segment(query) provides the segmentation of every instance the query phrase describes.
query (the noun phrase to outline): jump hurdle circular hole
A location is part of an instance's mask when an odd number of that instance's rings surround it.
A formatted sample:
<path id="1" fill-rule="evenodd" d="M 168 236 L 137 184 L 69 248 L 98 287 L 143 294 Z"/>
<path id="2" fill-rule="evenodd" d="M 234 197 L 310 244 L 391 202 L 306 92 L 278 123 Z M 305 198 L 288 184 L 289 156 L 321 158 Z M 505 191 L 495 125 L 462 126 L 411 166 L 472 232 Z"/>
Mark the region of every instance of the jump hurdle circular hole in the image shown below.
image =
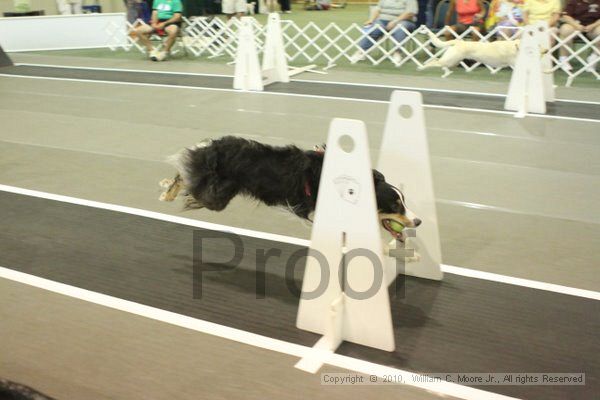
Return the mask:
<path id="1" fill-rule="evenodd" d="M 353 151 L 355 146 L 354 141 L 349 135 L 342 135 L 338 140 L 338 144 L 343 151 L 347 153 L 349 153 Z"/>
<path id="2" fill-rule="evenodd" d="M 408 119 L 412 117 L 413 113 L 412 107 L 408 105 L 401 105 L 398 110 L 400 116 L 406 119 Z"/>

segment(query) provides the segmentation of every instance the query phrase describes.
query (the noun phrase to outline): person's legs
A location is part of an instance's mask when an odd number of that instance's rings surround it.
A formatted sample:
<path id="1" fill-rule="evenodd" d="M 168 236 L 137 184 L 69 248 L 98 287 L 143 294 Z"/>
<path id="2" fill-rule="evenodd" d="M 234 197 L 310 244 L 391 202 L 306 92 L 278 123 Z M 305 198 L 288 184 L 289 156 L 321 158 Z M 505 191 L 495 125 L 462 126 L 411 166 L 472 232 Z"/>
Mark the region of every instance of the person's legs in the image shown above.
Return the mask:
<path id="1" fill-rule="evenodd" d="M 403 20 L 398 23 L 391 33 L 394 38 L 398 44 L 405 40 L 409 33 L 413 32 L 417 25 L 412 21 L 407 20 Z M 402 54 L 398 48 L 392 55 L 392 60 L 394 64 L 399 65 L 402 60 Z"/>
<path id="2" fill-rule="evenodd" d="M 598 64 L 599 59 L 600 61 L 600 55 L 599 57 L 592 47 L 592 53 L 587 57 L 588 67 L 587 66 L 588 71 L 594 70 Z M 593 40 L 600 35 L 600 25 L 592 31 L 586 34 L 589 39 Z M 596 50 L 600 50 L 600 40 L 595 43 Z"/>
<path id="3" fill-rule="evenodd" d="M 138 17 L 138 4 L 136 0 L 126 0 L 124 1 L 126 8 L 126 17 L 128 22 L 132 24 L 133 24 Z"/>
<path id="4" fill-rule="evenodd" d="M 71 2 L 72 10 L 73 14 L 81 14 L 83 13 L 82 6 L 82 0 L 70 0 Z"/>
<path id="5" fill-rule="evenodd" d="M 142 23 L 135 29 L 136 35 L 141 42 L 146 48 L 147 49 L 149 54 L 151 54 L 154 50 L 153 46 L 149 38 L 150 34 L 155 30 L 152 27 L 144 23 Z"/>
<path id="6" fill-rule="evenodd" d="M 64 15 L 71 15 L 71 7 L 67 0 L 57 0 L 57 6 L 59 14 Z"/>
<path id="7" fill-rule="evenodd" d="M 572 40 L 564 42 L 559 49 L 559 64 L 564 71 L 570 71 L 572 68 L 568 60 L 569 54 L 568 49 L 567 51 L 566 46 L 572 46 Z M 575 28 L 568 24 L 563 24 L 559 29 L 559 36 L 562 41 L 574 32 L 575 32 Z M 551 47 L 554 43 L 551 40 Z"/>
<path id="8" fill-rule="evenodd" d="M 395 38 L 397 42 L 401 42 L 407 37 L 408 33 L 412 32 L 416 28 L 416 24 L 412 21 L 407 20 L 403 20 L 398 23 L 394 28 L 391 33 L 394 38 Z"/>
<path id="9" fill-rule="evenodd" d="M 497 40 L 506 40 L 512 37 L 516 30 L 515 29 L 515 25 L 511 22 L 507 20 L 499 22 L 496 26 L 498 27 L 498 30 L 495 36 Z"/>
<path id="10" fill-rule="evenodd" d="M 366 51 L 382 36 L 388 21 L 380 20 L 376 20 L 372 25 L 365 27 L 363 31 L 367 34 L 359 43 L 360 48 L 364 51 Z"/>
<path id="11" fill-rule="evenodd" d="M 567 46 L 571 46 L 572 42 L 572 40 L 567 41 L 569 42 L 564 42 L 565 39 L 575 31 L 575 28 L 571 25 L 566 23 L 562 25 L 561 26 L 559 30 L 559 36 L 561 40 L 564 44 L 559 48 L 559 53 L 560 57 L 566 57 L 569 55 L 568 50 L 564 47 Z"/>
<path id="12" fill-rule="evenodd" d="M 221 4 L 222 12 L 222 13 L 226 15 L 226 18 L 228 21 L 234 16 L 235 12 L 235 0 L 222 0 Z"/>
<path id="13" fill-rule="evenodd" d="M 277 8 L 277 1 L 275 0 L 266 0 L 266 3 L 267 9 L 269 13 L 276 12 Z"/>
<path id="14" fill-rule="evenodd" d="M 466 29 L 465 25 L 459 23 L 448 27 L 458 35 L 462 34 Z M 452 33 L 447 30 L 444 32 L 445 40 L 450 40 L 455 39 L 455 37 Z"/>
<path id="15" fill-rule="evenodd" d="M 482 29 L 481 26 L 477 25 L 473 25 L 471 26 L 472 30 L 471 39 L 473 41 L 478 41 L 480 40 L 480 36 L 477 34 L 480 33 Z"/>
<path id="16" fill-rule="evenodd" d="M 175 24 L 172 24 L 167 26 L 164 30 L 167 35 L 167 37 L 164 43 L 164 51 L 168 54 L 170 51 L 177 37 L 177 35 L 179 31 L 179 27 Z"/>
<path id="17" fill-rule="evenodd" d="M 235 16 L 239 19 L 244 15 L 246 14 L 247 10 L 247 4 L 246 0 L 235 0 L 235 2 L 234 6 Z"/>
<path id="18" fill-rule="evenodd" d="M 431 29 L 433 27 L 434 21 L 435 7 L 436 1 L 434 0 L 428 0 L 426 8 L 426 26 Z"/>
<path id="19" fill-rule="evenodd" d="M 291 9 L 290 0 L 279 0 L 279 2 L 281 7 L 281 11 L 285 13 L 291 13 Z"/>

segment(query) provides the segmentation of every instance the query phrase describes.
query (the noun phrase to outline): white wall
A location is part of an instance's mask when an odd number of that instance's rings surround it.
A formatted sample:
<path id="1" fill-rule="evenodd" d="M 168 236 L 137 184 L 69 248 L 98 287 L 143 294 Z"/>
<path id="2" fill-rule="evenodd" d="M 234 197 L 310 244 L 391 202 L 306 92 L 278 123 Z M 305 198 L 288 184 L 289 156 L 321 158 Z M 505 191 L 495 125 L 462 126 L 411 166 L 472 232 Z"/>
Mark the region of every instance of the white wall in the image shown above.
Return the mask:
<path id="1" fill-rule="evenodd" d="M 48 16 L 26 17 L 0 18 L 0 43 L 5 51 L 23 51 L 46 50 L 92 48 L 105 47 L 125 43 L 126 23 L 125 13 L 103 13 L 99 14 L 60 15 Z M 111 32 L 117 33 L 117 39 Z"/>
<path id="2" fill-rule="evenodd" d="M 46 15 L 54 15 L 58 14 L 57 8 L 55 0 L 30 0 L 32 10 L 44 10 Z M 102 12 L 104 13 L 125 12 L 125 7 L 122 0 L 100 0 L 97 2 L 102 8 Z M 0 16 L 5 12 L 14 12 L 13 0 L 0 0 Z M 96 0 L 83 0 L 83 5 L 89 5 L 96 4 Z"/>

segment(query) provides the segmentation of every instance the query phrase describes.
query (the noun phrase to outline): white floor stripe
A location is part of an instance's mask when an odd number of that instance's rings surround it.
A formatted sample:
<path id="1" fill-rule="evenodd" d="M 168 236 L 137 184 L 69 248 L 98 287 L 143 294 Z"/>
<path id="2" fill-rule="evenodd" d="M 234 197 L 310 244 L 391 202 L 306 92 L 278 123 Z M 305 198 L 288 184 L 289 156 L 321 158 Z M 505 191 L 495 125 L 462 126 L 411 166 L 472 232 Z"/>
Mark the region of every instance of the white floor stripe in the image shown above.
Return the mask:
<path id="1" fill-rule="evenodd" d="M 0 191 L 72 204 L 113 211 L 169 222 L 205 229 L 230 233 L 272 241 L 291 244 L 305 247 L 309 247 L 309 240 L 234 227 L 165 214 L 141 209 L 66 196 L 0 184 Z M 543 282 L 491 273 L 482 271 L 447 265 L 442 265 L 442 270 L 447 273 L 485 280 L 542 290 L 596 300 L 600 300 L 600 292 L 576 288 Z"/>
<path id="2" fill-rule="evenodd" d="M 222 88 L 212 88 L 188 86 L 173 85 L 130 82 L 122 82 L 102 80 L 44 77 L 22 75 L 4 74 L 0 73 L 0 76 L 15 78 L 67 81 L 86 83 L 96 83 L 131 86 L 156 87 L 175 89 L 197 90 L 204 91 L 215 91 L 237 93 L 242 93 L 256 95 L 265 95 L 295 97 L 335 100 L 338 101 L 347 101 L 367 103 L 389 104 L 389 101 L 331 96 L 310 95 L 304 94 L 276 92 L 262 91 L 242 91 L 234 89 Z M 450 106 L 432 105 L 424 105 L 425 108 L 440 109 L 444 109 L 460 111 L 476 112 L 514 116 L 515 113 L 510 111 L 494 110 Z M 584 118 L 527 113 L 525 117 L 567 120 L 585 122 L 600 123 L 600 120 Z"/>
<path id="3" fill-rule="evenodd" d="M 67 296 L 99 305 L 166 323 L 260 348 L 294 356 L 299 358 L 314 357 L 314 353 L 312 348 L 271 338 L 237 329 L 186 316 L 95 292 L 64 284 L 16 271 L 0 266 L 0 278 L 6 279 Z M 422 375 L 337 354 L 330 354 L 323 361 L 329 365 L 369 375 L 388 376 L 402 376 L 404 381 L 407 385 L 448 396 L 469 400 L 506 400 L 512 398 L 506 396 L 452 383 L 442 382 L 419 382 L 418 378 Z"/>

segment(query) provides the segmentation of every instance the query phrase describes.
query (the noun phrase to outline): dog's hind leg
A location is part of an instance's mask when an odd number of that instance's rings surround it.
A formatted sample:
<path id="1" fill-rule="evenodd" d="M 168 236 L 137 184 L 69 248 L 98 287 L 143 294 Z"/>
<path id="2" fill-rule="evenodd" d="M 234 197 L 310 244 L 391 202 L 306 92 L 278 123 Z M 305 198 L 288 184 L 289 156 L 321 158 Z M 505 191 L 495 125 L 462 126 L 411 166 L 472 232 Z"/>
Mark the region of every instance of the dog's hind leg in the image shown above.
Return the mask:
<path id="1" fill-rule="evenodd" d="M 214 211 L 222 211 L 239 192 L 239 187 L 236 182 L 224 180 L 226 181 L 218 181 L 204 187 L 200 190 L 191 194 L 195 194 L 194 199 L 195 197 L 197 203 L 201 204 L 208 209 Z"/>
<path id="2" fill-rule="evenodd" d="M 167 201 L 171 202 L 176 198 L 180 191 L 183 187 L 183 181 L 180 175 L 181 174 L 177 174 L 173 180 L 169 184 L 166 191 L 161 194 L 159 198 L 160 201 Z M 167 183 L 164 179 L 160 184 Z"/>
<path id="3" fill-rule="evenodd" d="M 439 67 L 443 67 L 443 66 L 438 59 L 434 59 L 427 62 L 423 65 L 418 67 L 418 70 L 422 70 L 426 69 Z"/>
<path id="4" fill-rule="evenodd" d="M 200 209 L 205 207 L 205 206 L 192 196 L 188 194 L 185 198 L 184 205 L 184 211 L 195 209 Z"/>

